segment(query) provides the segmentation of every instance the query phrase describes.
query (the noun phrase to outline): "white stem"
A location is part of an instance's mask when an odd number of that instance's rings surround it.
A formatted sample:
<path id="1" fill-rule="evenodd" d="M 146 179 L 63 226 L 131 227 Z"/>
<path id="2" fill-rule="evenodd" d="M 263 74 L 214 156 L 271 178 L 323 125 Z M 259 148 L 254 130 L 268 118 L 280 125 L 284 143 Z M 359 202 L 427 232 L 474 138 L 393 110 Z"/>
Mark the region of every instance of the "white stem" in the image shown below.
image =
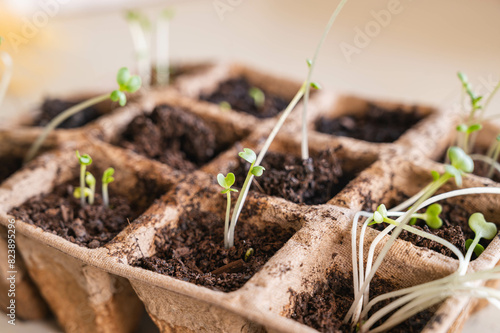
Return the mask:
<path id="1" fill-rule="evenodd" d="M 109 98 L 110 98 L 110 94 L 104 94 L 78 104 L 72 107 L 57 115 L 50 123 L 46 125 L 42 132 L 37 139 L 30 148 L 25 158 L 25 163 L 30 161 L 36 154 L 49 134 L 53 130 L 63 122 L 70 117 L 79 112 L 89 107 L 99 103 Z"/>
<path id="2" fill-rule="evenodd" d="M 311 82 L 312 73 L 316 64 L 317 58 L 324 42 L 331 28 L 337 17 L 347 1 L 348 0 L 341 0 L 332 14 L 326 26 L 322 36 L 313 56 L 308 73 L 306 80 L 306 86 L 307 88 L 305 92 L 303 108 L 302 117 L 302 143 L 301 147 L 302 157 L 303 160 L 307 160 L 309 157 L 308 144 L 307 121 L 307 109 L 309 98 L 309 93 L 310 91 L 309 86 Z"/>
<path id="3" fill-rule="evenodd" d="M 102 190 L 103 202 L 105 207 L 109 207 L 109 200 L 108 189 L 108 185 L 107 183 L 103 183 L 102 186 Z"/>
<path id="4" fill-rule="evenodd" d="M 170 19 L 161 14 L 157 21 L 156 38 L 156 79 L 158 85 L 168 85 L 170 78 L 170 55 L 169 48 L 170 40 L 169 36 L 170 32 Z"/>
<path id="5" fill-rule="evenodd" d="M 0 53 L 0 58 L 2 61 L 4 65 L 4 71 L 2 77 L 0 81 L 0 106 L 2 103 L 4 98 L 11 80 L 13 71 L 13 62 L 11 57 L 9 53 L 3 51 L 1 52 Z"/>
<path id="6" fill-rule="evenodd" d="M 151 78 L 151 64 L 150 49 L 147 34 L 145 29 L 138 20 L 132 19 L 134 20 L 129 20 L 129 27 L 132 38 L 133 44 L 135 49 L 138 71 L 142 79 L 143 86 L 149 86 L 149 82 Z"/>

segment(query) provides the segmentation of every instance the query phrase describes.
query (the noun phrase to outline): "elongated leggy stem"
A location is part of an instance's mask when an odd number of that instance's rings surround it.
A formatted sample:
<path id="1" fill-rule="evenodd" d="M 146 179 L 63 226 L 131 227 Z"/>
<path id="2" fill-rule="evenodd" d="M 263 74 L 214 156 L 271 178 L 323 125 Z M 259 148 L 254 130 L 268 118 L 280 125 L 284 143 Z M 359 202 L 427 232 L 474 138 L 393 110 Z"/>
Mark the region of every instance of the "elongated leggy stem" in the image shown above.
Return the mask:
<path id="1" fill-rule="evenodd" d="M 240 212 L 243 204 L 254 176 L 251 172 L 256 162 L 251 164 L 247 176 L 241 189 L 241 193 L 238 197 L 233 213 L 231 223 L 229 228 L 228 237 L 228 248 L 234 246 L 234 233 L 238 216 L 235 217 L 236 210 L 239 209 Z M 244 198 L 241 197 L 245 194 Z"/>
<path id="2" fill-rule="evenodd" d="M 226 235 L 228 236 L 224 238 L 224 245 L 226 249 L 231 247 L 229 240 L 229 234 L 228 234 L 230 219 L 231 199 L 231 191 L 229 191 L 226 193 L 227 197 L 227 205 L 225 221 L 224 233 L 225 237 Z M 234 236 L 233 238 L 233 244 L 234 242 Z"/>
<path id="3" fill-rule="evenodd" d="M 490 156 L 493 163 L 489 163 L 491 164 L 487 175 L 488 178 L 492 178 L 493 174 L 495 170 L 495 164 L 498 164 L 498 158 L 500 154 L 500 140 L 496 140 L 495 142 L 496 146 L 493 150 L 493 152 Z"/>
<path id="4" fill-rule="evenodd" d="M 332 14 L 326 26 L 322 36 L 318 44 L 311 62 L 306 80 L 306 87 L 309 87 L 311 80 L 312 75 L 319 53 L 326 38 L 331 28 L 337 17 L 347 1 L 348 0 L 341 0 Z M 302 142 L 301 147 L 302 159 L 306 161 L 309 157 L 308 143 L 307 120 L 307 110 L 309 98 L 309 89 L 306 89 L 304 99 L 303 105 L 302 120 Z"/>
<path id="5" fill-rule="evenodd" d="M 7 91 L 10 82 L 12 77 L 13 69 L 13 62 L 11 56 L 6 52 L 1 51 L 3 52 L 0 52 L 0 58 L 2 61 L 4 65 L 4 71 L 2 77 L 0 81 L 0 105 L 1 105 Z"/>
<path id="6" fill-rule="evenodd" d="M 484 114 L 490 103 L 493 98 L 499 90 L 500 88 L 500 81 L 499 81 L 493 90 L 489 95 L 482 109 L 481 114 L 481 121 L 483 118 Z"/>
<path id="7" fill-rule="evenodd" d="M 139 13 L 133 12 L 129 12 L 128 19 L 129 27 L 134 47 L 139 74 L 143 81 L 143 86 L 148 87 L 151 79 L 151 68 L 150 45 L 149 22 L 146 17 Z"/>
<path id="8" fill-rule="evenodd" d="M 305 89 L 305 82 L 296 94 L 279 119 L 275 126 L 271 132 L 259 154 L 256 161 L 249 170 L 252 170 L 253 165 L 258 166 L 264 157 L 272 142 L 283 125 L 285 121 L 291 112 L 295 107 L 302 97 L 304 93 Z M 229 234 L 230 240 L 233 239 L 234 243 L 234 230 L 236 226 L 237 222 L 245 201 L 250 187 L 251 182 L 255 176 L 251 175 L 247 177 L 236 202 L 231 219 Z"/>
<path id="9" fill-rule="evenodd" d="M 170 22 L 172 15 L 170 10 L 166 10 L 157 18 L 156 29 L 156 83 L 161 86 L 164 85 L 168 85 L 170 80 L 170 55 L 169 50 L 170 40 L 169 36 L 170 32 Z"/>
<path id="10" fill-rule="evenodd" d="M 89 107 L 99 103 L 106 100 L 110 98 L 110 94 L 108 93 L 93 98 L 78 104 L 70 108 L 56 116 L 43 130 L 37 139 L 30 148 L 25 158 L 24 162 L 26 163 L 33 159 L 46 139 L 50 132 L 71 116 Z"/>

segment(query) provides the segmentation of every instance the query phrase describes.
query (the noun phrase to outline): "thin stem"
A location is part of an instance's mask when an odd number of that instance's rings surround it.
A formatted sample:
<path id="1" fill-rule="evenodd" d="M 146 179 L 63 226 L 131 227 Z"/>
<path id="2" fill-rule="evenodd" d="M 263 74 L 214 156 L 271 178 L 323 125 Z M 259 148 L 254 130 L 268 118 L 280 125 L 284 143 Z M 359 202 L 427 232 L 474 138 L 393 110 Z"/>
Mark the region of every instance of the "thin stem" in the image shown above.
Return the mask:
<path id="1" fill-rule="evenodd" d="M 109 207 L 109 200 L 108 189 L 108 185 L 107 183 L 103 183 L 102 186 L 102 190 L 103 202 L 105 207 Z"/>
<path id="2" fill-rule="evenodd" d="M 480 234 L 476 233 L 475 237 L 474 237 L 473 241 L 470 246 L 466 253 L 465 260 L 465 264 L 468 265 L 470 261 L 475 248 L 478 244 L 481 238 Z"/>
<path id="3" fill-rule="evenodd" d="M 252 169 L 256 163 L 254 161 L 251 165 L 246 178 L 242 187 L 240 195 L 238 197 L 233 213 L 228 235 L 228 248 L 234 246 L 234 232 L 239 214 L 239 210 L 237 216 L 237 207 L 240 211 L 242 207 L 247 194 L 251 183 L 253 179 L 254 175 L 251 173 Z"/>
<path id="4" fill-rule="evenodd" d="M 90 205 L 93 205 L 94 204 L 95 192 L 95 182 L 91 185 L 90 185 L 89 202 Z"/>
<path id="5" fill-rule="evenodd" d="M 309 157 L 308 143 L 307 120 L 307 110 L 309 98 L 310 89 L 309 88 L 313 71 L 316 64 L 317 58 L 324 42 L 331 28 L 337 17 L 347 1 L 348 0 L 341 0 L 332 14 L 326 26 L 322 36 L 313 56 L 308 73 L 306 80 L 306 88 L 303 105 L 302 120 L 302 143 L 301 147 L 302 157 L 303 160 L 307 160 Z"/>
<path id="6" fill-rule="evenodd" d="M 227 197 L 227 204 L 225 221 L 224 234 L 224 245 L 226 249 L 230 248 L 229 243 L 228 235 L 230 218 L 231 200 L 231 191 L 229 191 L 226 193 Z"/>
<path id="7" fill-rule="evenodd" d="M 2 61 L 4 65 L 4 70 L 0 83 L 0 105 L 1 105 L 6 93 L 12 77 L 13 69 L 13 62 L 11 57 L 9 53 L 5 52 L 1 51 L 3 52 L 0 52 L 0 58 Z"/>
<path id="8" fill-rule="evenodd" d="M 165 15 L 160 15 L 157 21 L 156 38 L 156 80 L 158 85 L 168 85 L 170 80 L 170 60 L 169 47 L 170 41 L 169 37 L 170 31 L 170 19 Z"/>
<path id="9" fill-rule="evenodd" d="M 147 36 L 146 29 L 141 23 L 138 19 L 130 19 L 128 21 L 133 43 L 135 50 L 136 59 L 139 73 L 142 79 L 143 86 L 148 87 L 151 76 L 151 72 L 150 49 L 149 44 Z"/>
<path id="10" fill-rule="evenodd" d="M 302 97 L 304 93 L 305 89 L 305 82 L 296 94 L 279 119 L 275 126 L 271 132 L 259 154 L 255 163 L 254 162 L 255 166 L 258 166 L 264 157 L 272 142 L 283 125 L 286 119 Z M 238 220 L 240 214 L 249 191 L 251 182 L 254 176 L 250 175 L 245 181 L 244 185 L 241 190 L 234 208 L 231 220 L 229 235 L 230 238 L 234 236 L 234 229 Z"/>
<path id="11" fill-rule="evenodd" d="M 499 81 L 492 92 L 489 95 L 483 107 L 481 114 L 481 119 L 482 119 L 485 112 L 491 101 L 496 94 L 500 88 L 500 81 Z"/>
<path id="12" fill-rule="evenodd" d="M 471 154 L 473 155 L 468 155 L 474 160 L 481 161 L 491 165 L 491 167 L 492 169 L 497 171 L 500 172 L 500 163 L 496 162 L 496 160 L 495 160 L 490 157 L 482 155 L 476 154 Z M 491 176 L 489 176 L 487 177 L 491 178 L 492 174 Z"/>
<path id="13" fill-rule="evenodd" d="M 492 178 L 494 171 L 496 168 L 499 172 L 500 170 L 500 164 L 497 163 L 498 158 L 500 154 L 500 142 L 498 141 L 494 141 L 496 142 L 496 146 L 492 155 L 491 156 L 493 163 L 489 163 L 491 164 L 489 169 L 487 177 L 490 178 Z M 495 166 L 495 164 L 498 164 L 498 167 Z"/>
<path id="14" fill-rule="evenodd" d="M 80 198 L 82 208 L 84 205 L 85 207 L 85 181 L 86 165 L 81 164 L 80 179 Z"/>
<path id="15" fill-rule="evenodd" d="M 79 112 L 89 107 L 99 103 L 106 100 L 110 98 L 110 94 L 104 94 L 80 103 L 70 108 L 56 116 L 43 130 L 35 142 L 30 148 L 25 158 L 24 162 L 26 163 L 33 159 L 51 131 L 53 130 L 63 122 L 70 117 Z"/>
<path id="16" fill-rule="evenodd" d="M 345 323 L 350 319 L 353 314 L 354 310 L 358 305 L 361 299 L 361 294 L 363 294 L 389 250 L 403 229 L 402 230 L 402 226 L 407 224 L 413 214 L 421 204 L 421 203 L 427 199 L 433 194 L 445 183 L 449 180 L 451 176 L 444 174 L 430 186 L 428 192 L 424 194 L 408 212 L 396 221 L 400 223 L 395 229 L 391 235 L 390 239 L 386 242 L 376 260 L 372 270 L 368 272 L 364 282 L 360 289 L 360 292 L 355 299 L 344 320 Z"/>

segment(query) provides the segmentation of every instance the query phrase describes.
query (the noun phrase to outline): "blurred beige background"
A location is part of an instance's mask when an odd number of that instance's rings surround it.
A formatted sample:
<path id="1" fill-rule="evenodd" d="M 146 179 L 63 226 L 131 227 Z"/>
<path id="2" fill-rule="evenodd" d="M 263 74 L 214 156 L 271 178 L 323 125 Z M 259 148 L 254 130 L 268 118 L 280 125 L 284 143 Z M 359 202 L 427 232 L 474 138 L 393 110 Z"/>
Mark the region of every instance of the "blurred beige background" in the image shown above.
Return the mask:
<path id="1" fill-rule="evenodd" d="M 337 1 L 319 0 L 179 0 L 175 1 L 87 0 L 0 0 L 0 36 L 23 28 L 23 24 L 38 19 L 39 27 L 33 35 L 15 51 L 8 43 L 0 48 L 12 52 L 16 68 L 13 83 L 5 103 L 0 106 L 0 121 L 4 122 L 31 109 L 46 95 L 57 96 L 81 90 L 96 90 L 113 86 L 115 73 L 122 66 L 134 67 L 133 52 L 128 28 L 123 18 L 125 9 L 141 7 L 153 17 L 164 6 L 172 6 L 177 12 L 171 28 L 171 58 L 178 60 L 199 60 L 214 59 L 237 60 L 277 74 L 301 80 L 305 78 L 307 67 L 304 60 L 312 56 L 323 29 Z M 463 70 L 480 93 L 486 94 L 500 78 L 500 44 L 497 33 L 500 29 L 500 0 L 444 0 L 438 1 L 384 0 L 358 1 L 348 2 L 328 38 L 320 55 L 314 78 L 325 87 L 372 97 L 455 107 L 459 95 L 458 70 Z M 493 319 L 500 312 L 489 308 L 470 321 L 465 332 L 474 332 L 478 327 L 500 331 Z M 20 332 L 21 326 L 13 330 L 0 321 L 0 332 Z M 225 13 L 216 12 L 214 5 L 221 2 L 229 7 Z M 493 102 L 490 111 L 500 114 L 500 97 Z M 26 326 L 24 332 L 43 332 L 41 326 Z M 55 3 L 54 7 L 42 7 L 44 3 Z M 46 332 L 54 331 L 49 327 Z"/>

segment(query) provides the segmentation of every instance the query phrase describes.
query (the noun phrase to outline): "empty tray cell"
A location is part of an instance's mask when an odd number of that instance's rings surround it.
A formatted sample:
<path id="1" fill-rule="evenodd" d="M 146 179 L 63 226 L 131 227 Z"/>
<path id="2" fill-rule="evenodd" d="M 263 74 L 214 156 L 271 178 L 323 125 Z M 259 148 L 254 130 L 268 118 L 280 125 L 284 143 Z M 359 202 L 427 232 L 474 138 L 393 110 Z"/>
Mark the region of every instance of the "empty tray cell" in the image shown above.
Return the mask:
<path id="1" fill-rule="evenodd" d="M 390 143 L 395 141 L 429 114 L 429 110 L 415 105 L 410 106 L 398 104 L 385 103 L 368 101 L 360 98 L 349 96 L 340 96 L 333 110 L 326 114 L 317 118 L 314 125 L 315 129 L 320 132 L 337 136 L 351 137 L 360 140 L 377 143 Z"/>

